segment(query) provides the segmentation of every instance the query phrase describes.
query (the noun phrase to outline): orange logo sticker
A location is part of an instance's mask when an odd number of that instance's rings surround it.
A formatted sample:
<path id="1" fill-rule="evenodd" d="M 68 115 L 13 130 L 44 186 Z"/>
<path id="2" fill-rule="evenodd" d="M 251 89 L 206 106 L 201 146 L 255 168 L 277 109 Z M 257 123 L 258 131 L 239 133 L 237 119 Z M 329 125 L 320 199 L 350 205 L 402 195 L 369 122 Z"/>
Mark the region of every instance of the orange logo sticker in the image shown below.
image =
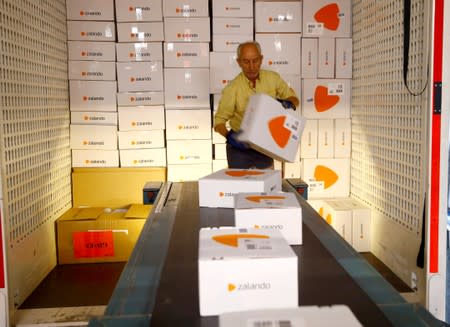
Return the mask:
<path id="1" fill-rule="evenodd" d="M 331 214 L 328 214 L 326 217 L 326 221 L 330 226 L 332 223 L 332 218 Z"/>
<path id="2" fill-rule="evenodd" d="M 268 124 L 270 133 L 273 139 L 278 146 L 282 148 L 285 148 L 288 143 L 289 139 L 291 135 L 291 131 L 289 129 L 285 128 L 284 124 L 286 119 L 286 116 L 281 116 L 271 119 Z"/>
<path id="3" fill-rule="evenodd" d="M 229 283 L 227 287 L 228 291 L 231 292 L 235 290 L 236 288 L 237 287 L 233 284 Z"/>
<path id="4" fill-rule="evenodd" d="M 330 187 L 336 183 L 339 178 L 339 176 L 331 169 L 325 166 L 319 165 L 317 165 L 314 172 L 314 178 L 319 181 L 323 181 L 324 183 L 324 189 L 326 189 Z"/>
<path id="5" fill-rule="evenodd" d="M 322 207 L 320 207 L 319 211 L 318 211 L 320 216 L 323 217 L 324 215 L 324 208 Z"/>
<path id="6" fill-rule="evenodd" d="M 335 31 L 339 28 L 340 20 L 338 16 L 339 12 L 339 8 L 337 4 L 336 3 L 332 3 L 332 4 L 327 5 L 318 10 L 314 16 L 314 17 L 316 21 L 324 24 L 324 27 L 330 30 Z"/>
<path id="7" fill-rule="evenodd" d="M 234 177 L 238 177 L 253 176 L 262 175 L 265 173 L 260 171 L 242 170 L 228 170 L 230 171 L 226 171 L 225 174 Z"/>
<path id="8" fill-rule="evenodd" d="M 241 239 L 269 239 L 269 236 L 265 235 L 255 234 L 230 234 L 226 235 L 221 235 L 213 236 L 212 239 L 217 242 L 224 245 L 234 247 L 238 247 L 238 240 Z"/>
<path id="9" fill-rule="evenodd" d="M 134 7 L 130 6 L 129 9 L 130 12 L 134 11 Z"/>
<path id="10" fill-rule="evenodd" d="M 314 101 L 315 107 L 317 112 L 323 112 L 328 110 L 335 106 L 339 101 L 340 99 L 341 98 L 337 95 L 329 95 L 328 92 L 328 87 L 318 85 L 316 88 L 314 96 Z"/>
<path id="11" fill-rule="evenodd" d="M 285 196 L 247 196 L 246 199 L 253 202 L 259 203 L 263 200 L 282 200 L 286 198 Z"/>

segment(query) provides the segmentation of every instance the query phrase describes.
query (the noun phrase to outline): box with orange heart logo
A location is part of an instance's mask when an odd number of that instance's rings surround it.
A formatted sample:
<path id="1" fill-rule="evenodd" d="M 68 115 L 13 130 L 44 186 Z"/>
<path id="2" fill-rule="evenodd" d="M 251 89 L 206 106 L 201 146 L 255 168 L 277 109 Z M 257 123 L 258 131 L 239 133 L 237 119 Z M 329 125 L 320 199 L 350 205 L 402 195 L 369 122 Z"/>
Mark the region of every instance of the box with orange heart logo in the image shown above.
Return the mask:
<path id="1" fill-rule="evenodd" d="M 235 312 L 256 309 L 294 307 L 298 306 L 298 258 L 279 230 L 270 229 L 238 228 L 223 227 L 219 228 L 202 228 L 199 233 L 199 258 L 198 262 L 199 278 L 199 309 L 201 316 L 218 315 L 227 312 Z"/>
<path id="2" fill-rule="evenodd" d="M 352 20 L 351 11 L 351 0 L 317 0 L 313 1 L 303 1 L 303 37 L 350 37 L 351 35 Z"/>
<path id="3" fill-rule="evenodd" d="M 276 1 L 257 1 L 255 4 L 255 32 L 274 33 L 302 33 L 302 1 L 282 1 L 284 2 Z"/>
<path id="4" fill-rule="evenodd" d="M 263 94 L 257 94 L 250 97 L 241 125 L 242 132 L 239 136 L 240 140 L 249 143 L 253 148 L 281 161 L 296 162 L 301 136 L 307 120 L 299 116 L 295 111 L 284 109 L 279 102 L 267 95 Z"/>
<path id="5" fill-rule="evenodd" d="M 234 208 L 234 195 L 238 193 L 253 192 L 276 192 L 281 191 L 281 171 L 277 170 L 239 169 L 223 169 L 201 178 L 198 180 L 199 194 L 199 205 L 202 207 L 211 207 Z"/>
<path id="6" fill-rule="evenodd" d="M 235 196 L 235 203 L 234 214 L 236 227 L 245 227 L 263 229 L 278 229 L 286 239 L 290 245 L 296 245 L 302 244 L 302 209 L 294 193 L 282 192 L 272 192 L 270 193 L 240 193 Z"/>

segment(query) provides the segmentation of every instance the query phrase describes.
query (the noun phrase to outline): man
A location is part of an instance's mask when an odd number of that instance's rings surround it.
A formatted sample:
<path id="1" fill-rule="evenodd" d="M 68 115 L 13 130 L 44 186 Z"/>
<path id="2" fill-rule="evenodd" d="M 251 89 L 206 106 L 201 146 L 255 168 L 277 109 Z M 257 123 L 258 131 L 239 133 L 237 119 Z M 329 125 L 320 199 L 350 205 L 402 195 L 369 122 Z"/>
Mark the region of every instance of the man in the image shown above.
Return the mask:
<path id="1" fill-rule="evenodd" d="M 264 93 L 280 101 L 285 108 L 295 109 L 299 104 L 299 100 L 294 92 L 280 76 L 277 72 L 260 69 L 262 63 L 263 57 L 259 43 L 254 41 L 249 41 L 239 45 L 237 49 L 237 62 L 241 68 L 242 72 L 237 76 L 223 89 L 217 112 L 216 111 L 215 118 L 214 130 L 223 136 L 227 139 L 227 159 L 229 168 L 236 168 L 247 169 L 251 168 L 266 169 L 273 169 L 273 159 L 253 149 L 249 148 L 248 144 L 239 141 L 237 137 L 249 98 L 252 94 Z M 226 124 L 228 121 L 231 129 L 227 129 Z"/>

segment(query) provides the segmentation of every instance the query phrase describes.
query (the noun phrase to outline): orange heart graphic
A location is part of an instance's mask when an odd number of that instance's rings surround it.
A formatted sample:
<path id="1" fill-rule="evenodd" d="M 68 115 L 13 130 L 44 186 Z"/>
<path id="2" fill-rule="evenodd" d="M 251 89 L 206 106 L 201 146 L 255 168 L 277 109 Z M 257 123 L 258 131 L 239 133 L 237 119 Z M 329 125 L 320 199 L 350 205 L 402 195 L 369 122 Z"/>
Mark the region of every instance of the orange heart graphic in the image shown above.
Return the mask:
<path id="1" fill-rule="evenodd" d="M 278 146 L 282 148 L 285 148 L 288 143 L 289 139 L 291 135 L 291 131 L 284 127 L 284 123 L 286 119 L 286 116 L 280 116 L 270 120 L 268 124 L 269 126 L 269 130 L 272 136 L 272 137 Z"/>
<path id="2" fill-rule="evenodd" d="M 337 30 L 339 26 L 340 20 L 338 16 L 339 12 L 339 8 L 337 4 L 336 3 L 332 3 L 330 4 L 325 6 L 318 10 L 314 16 L 314 17 L 316 21 L 324 24 L 324 27 L 330 30 L 335 31 Z"/>
<path id="3" fill-rule="evenodd" d="M 328 88 L 324 86 L 318 86 L 316 87 L 314 95 L 314 101 L 315 107 L 317 112 L 323 112 L 328 110 L 335 106 L 339 101 L 340 99 L 341 98 L 337 95 L 329 95 L 328 92 Z"/>
<path id="4" fill-rule="evenodd" d="M 226 174 L 233 177 L 237 177 L 252 176 L 261 175 L 265 173 L 260 171 L 244 170 L 229 170 L 231 171 L 226 171 L 225 174 Z"/>
<path id="5" fill-rule="evenodd" d="M 319 165 L 317 165 L 314 172 L 314 178 L 319 181 L 323 181 L 324 183 L 324 188 L 326 189 L 330 187 L 334 184 L 336 183 L 339 178 L 339 177 L 334 171 L 329 168 L 325 166 Z"/>
<path id="6" fill-rule="evenodd" d="M 263 200 L 282 200 L 286 198 L 283 196 L 247 196 L 246 199 L 253 202 L 259 203 Z"/>

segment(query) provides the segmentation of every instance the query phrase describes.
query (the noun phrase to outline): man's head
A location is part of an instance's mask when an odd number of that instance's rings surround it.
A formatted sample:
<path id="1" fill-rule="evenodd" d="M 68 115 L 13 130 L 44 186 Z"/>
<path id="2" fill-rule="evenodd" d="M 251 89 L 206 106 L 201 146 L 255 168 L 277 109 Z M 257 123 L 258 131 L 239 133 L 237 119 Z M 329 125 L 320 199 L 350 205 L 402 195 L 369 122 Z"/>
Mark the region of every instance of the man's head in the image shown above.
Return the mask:
<path id="1" fill-rule="evenodd" d="M 237 62 L 241 68 L 244 74 L 249 80 L 254 81 L 258 78 L 260 69 L 262 62 L 263 57 L 261 53 L 261 48 L 258 42 L 254 41 L 249 41 L 240 44 L 237 49 Z"/>

